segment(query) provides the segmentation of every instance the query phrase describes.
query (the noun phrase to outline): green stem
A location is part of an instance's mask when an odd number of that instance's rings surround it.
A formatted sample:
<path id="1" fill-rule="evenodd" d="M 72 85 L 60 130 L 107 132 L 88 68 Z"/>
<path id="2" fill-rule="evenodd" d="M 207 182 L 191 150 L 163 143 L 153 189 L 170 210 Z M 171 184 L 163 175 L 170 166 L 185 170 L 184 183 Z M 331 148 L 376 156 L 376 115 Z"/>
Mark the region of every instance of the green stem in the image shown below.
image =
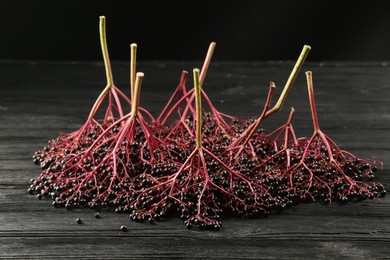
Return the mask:
<path id="1" fill-rule="evenodd" d="M 132 107 L 131 112 L 133 116 L 137 116 L 138 114 L 139 105 L 140 99 L 140 93 L 142 82 L 144 77 L 144 73 L 140 72 L 138 72 L 137 74 L 136 72 L 136 77 L 134 91 L 134 100 L 132 100 Z"/>
<path id="2" fill-rule="evenodd" d="M 268 111 L 265 117 L 267 117 L 271 115 L 280 110 L 286 98 L 288 93 L 292 86 L 309 52 L 312 48 L 308 45 L 304 45 L 300 55 L 290 75 L 282 92 L 277 102 L 273 108 L 269 110 Z"/>
<path id="3" fill-rule="evenodd" d="M 196 145 L 198 149 L 202 149 L 202 116 L 201 95 L 201 91 L 200 74 L 200 70 L 196 68 L 193 70 L 194 82 L 195 93 L 196 105 L 196 120 L 197 118 L 196 125 Z"/>
<path id="4" fill-rule="evenodd" d="M 100 39 L 102 52 L 105 66 L 107 81 L 107 87 L 111 87 L 113 84 L 113 77 L 111 67 L 108 50 L 107 46 L 106 33 L 106 20 L 105 16 L 100 16 L 99 28 L 100 34 Z"/>
<path id="5" fill-rule="evenodd" d="M 130 85 L 131 99 L 133 102 L 134 96 L 134 92 L 136 76 L 136 61 L 137 45 L 136 43 L 132 43 L 130 46 L 131 50 L 130 65 Z"/>

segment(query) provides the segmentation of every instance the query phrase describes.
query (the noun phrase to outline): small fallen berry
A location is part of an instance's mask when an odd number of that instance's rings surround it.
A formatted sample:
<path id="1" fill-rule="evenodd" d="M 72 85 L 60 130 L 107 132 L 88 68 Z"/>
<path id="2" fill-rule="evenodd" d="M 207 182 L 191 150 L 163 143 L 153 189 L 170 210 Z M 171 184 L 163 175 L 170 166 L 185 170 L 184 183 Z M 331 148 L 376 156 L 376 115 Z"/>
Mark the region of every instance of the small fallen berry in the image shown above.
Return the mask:
<path id="1" fill-rule="evenodd" d="M 96 219 L 100 219 L 101 217 L 99 213 L 97 211 L 94 215 Z"/>
<path id="2" fill-rule="evenodd" d="M 121 229 L 122 232 L 126 232 L 127 230 L 127 226 L 126 225 L 122 225 L 120 229 Z"/>
<path id="3" fill-rule="evenodd" d="M 76 220 L 77 224 L 82 224 L 83 222 L 81 218 L 77 218 Z"/>

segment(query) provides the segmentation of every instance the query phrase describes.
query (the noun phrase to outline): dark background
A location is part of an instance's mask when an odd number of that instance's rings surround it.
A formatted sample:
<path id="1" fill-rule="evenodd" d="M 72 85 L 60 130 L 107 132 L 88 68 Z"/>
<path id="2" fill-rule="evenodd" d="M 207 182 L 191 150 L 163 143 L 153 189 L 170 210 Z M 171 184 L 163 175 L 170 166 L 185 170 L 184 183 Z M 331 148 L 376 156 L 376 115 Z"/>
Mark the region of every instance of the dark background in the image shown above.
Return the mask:
<path id="1" fill-rule="evenodd" d="M 129 45 L 132 41 L 139 44 L 139 60 L 203 60 L 209 42 L 216 41 L 217 45 L 214 60 L 295 60 L 304 44 L 310 44 L 313 49 L 310 55 L 310 61 L 351 60 L 368 60 L 377 61 L 390 60 L 390 1 L 279 1 L 176 1 L 120 1 L 27 1 L 13 0 L 0 2 L 0 30 L 0 59 L 23 60 L 101 60 L 98 32 L 98 15 L 107 16 L 107 28 L 109 49 L 112 60 L 127 60 L 129 55 Z"/>

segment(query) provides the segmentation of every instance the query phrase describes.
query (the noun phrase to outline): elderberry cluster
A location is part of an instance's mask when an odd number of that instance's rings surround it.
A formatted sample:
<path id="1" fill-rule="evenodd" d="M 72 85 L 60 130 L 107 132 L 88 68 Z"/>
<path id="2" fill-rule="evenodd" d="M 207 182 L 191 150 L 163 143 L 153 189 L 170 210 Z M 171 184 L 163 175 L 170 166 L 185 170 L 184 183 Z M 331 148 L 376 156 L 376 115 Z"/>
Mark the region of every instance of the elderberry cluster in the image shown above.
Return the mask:
<path id="1" fill-rule="evenodd" d="M 373 181 L 379 161 L 360 159 L 350 153 L 339 148 L 336 143 L 320 130 L 315 106 L 311 72 L 307 72 L 310 107 L 312 114 L 314 133 L 311 137 L 297 137 L 292 124 L 294 109 L 285 124 L 270 132 L 258 127 L 264 119 L 280 109 L 311 47 L 305 45 L 279 99 L 274 107 L 269 107 L 275 87 L 272 81 L 261 117 L 247 120 L 221 113 L 214 106 L 202 87 L 215 44 L 211 42 L 202 71 L 194 68 L 194 89 L 188 90 L 186 84 L 188 72 L 183 71 L 178 86 L 158 117 L 154 118 L 147 110 L 139 106 L 141 85 L 144 74 L 136 71 L 136 44 L 131 44 L 130 79 L 130 98 L 114 85 L 106 42 L 105 17 L 100 18 L 100 39 L 107 77 L 107 85 L 96 100 L 86 121 L 76 132 L 62 133 L 33 155 L 33 162 L 41 167 L 39 177 L 32 179 L 28 192 L 36 195 L 38 199 L 51 198 L 54 207 L 70 209 L 87 206 L 92 209 L 109 208 L 119 213 L 128 213 L 131 221 L 156 223 L 160 219 L 176 216 L 180 217 L 188 229 L 195 225 L 200 229 L 220 230 L 222 217 L 228 214 L 244 218 L 266 217 L 273 213 L 277 213 L 300 202 L 344 202 L 377 198 L 385 196 L 386 192 L 382 184 Z M 98 110 L 104 110 L 104 118 L 97 118 Z M 202 102 L 207 105 L 208 109 L 202 109 Z M 122 232 L 128 228 L 123 224 Z"/>
<path id="2" fill-rule="evenodd" d="M 29 192 L 40 198 L 47 197 L 53 200 L 53 206 L 70 209 L 85 206 L 93 209 L 109 207 L 116 211 L 129 213 L 130 219 L 137 222 L 147 221 L 152 223 L 163 218 L 179 215 L 189 229 L 195 225 L 201 229 L 212 229 L 219 230 L 221 226 L 221 216 L 227 214 L 251 218 L 269 215 L 301 202 L 316 201 L 329 202 L 371 199 L 385 195 L 386 191 L 382 185 L 372 181 L 377 168 L 374 161 L 359 159 L 348 153 L 341 150 L 334 144 L 329 152 L 324 144 L 311 142 L 306 138 L 299 138 L 286 142 L 282 133 L 291 128 L 284 126 L 269 134 L 262 129 L 257 130 L 238 155 L 236 147 L 230 146 L 255 120 L 246 120 L 234 118 L 229 124 L 229 128 L 218 126 L 217 117 L 211 113 L 203 112 L 202 138 L 203 150 L 190 159 L 191 153 L 197 149 L 193 131 L 195 118 L 191 115 L 168 126 L 162 127 L 156 124 L 142 122 L 143 128 L 138 123 L 132 131 L 126 132 L 126 124 L 115 124 L 89 127 L 78 139 L 73 139 L 65 134 L 49 142 L 45 147 L 34 154 L 33 162 L 41 166 L 42 171 L 39 177 L 32 181 Z M 154 137 L 144 135 L 146 127 Z M 131 139 L 125 135 L 131 133 Z M 123 134 L 123 139 L 118 139 Z"/>

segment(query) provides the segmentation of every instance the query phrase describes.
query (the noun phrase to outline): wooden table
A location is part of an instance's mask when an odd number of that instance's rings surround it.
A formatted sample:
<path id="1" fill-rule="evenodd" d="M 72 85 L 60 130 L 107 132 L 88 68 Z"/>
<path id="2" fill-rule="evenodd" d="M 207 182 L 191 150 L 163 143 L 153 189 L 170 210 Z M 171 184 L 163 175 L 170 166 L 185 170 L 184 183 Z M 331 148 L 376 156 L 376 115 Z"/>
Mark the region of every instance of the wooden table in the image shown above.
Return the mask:
<path id="1" fill-rule="evenodd" d="M 212 231 L 187 230 L 180 219 L 171 219 L 151 225 L 130 222 L 127 214 L 118 214 L 108 211 L 101 212 L 102 219 L 95 219 L 93 210 L 86 209 L 69 210 L 52 208 L 50 200 L 40 200 L 27 193 L 30 179 L 38 176 L 39 170 L 32 162 L 32 154 L 60 131 L 66 132 L 77 129 L 86 118 L 94 100 L 105 85 L 105 75 L 102 63 L 60 62 L 15 62 L 1 61 L 0 66 L 0 258 L 60 258 L 64 257 L 104 259 L 121 258 L 201 258 L 312 259 L 316 258 L 379 259 L 390 258 L 390 198 L 344 205 L 334 204 L 326 206 L 317 203 L 301 204 L 265 219 L 250 220 L 235 218 L 224 219 L 220 232 Z M 307 63 L 301 72 L 281 112 L 264 122 L 263 128 L 272 129 L 286 121 L 290 106 L 294 106 L 297 112 L 294 122 L 295 130 L 299 136 L 311 135 L 312 128 L 304 74 L 305 69 L 313 71 L 319 117 L 322 129 L 342 147 L 363 158 L 380 159 L 384 164 L 384 170 L 377 173 L 377 180 L 390 188 L 390 68 L 387 64 L 373 63 Z M 262 108 L 269 81 L 274 81 L 277 86 L 277 96 L 280 92 L 294 63 L 289 62 L 264 62 L 258 63 L 216 62 L 211 65 L 204 87 L 217 108 L 227 113 L 246 118 L 258 115 Z M 146 73 L 141 96 L 141 105 L 156 115 L 177 84 L 182 68 L 191 71 L 193 67 L 201 66 L 201 62 L 147 62 L 139 64 L 139 70 Z M 115 83 L 123 90 L 128 90 L 128 63 L 113 63 Z M 120 232 L 120 226 L 126 224 L 129 232 Z M 78 225 L 75 220 L 81 217 L 85 223 Z"/>

